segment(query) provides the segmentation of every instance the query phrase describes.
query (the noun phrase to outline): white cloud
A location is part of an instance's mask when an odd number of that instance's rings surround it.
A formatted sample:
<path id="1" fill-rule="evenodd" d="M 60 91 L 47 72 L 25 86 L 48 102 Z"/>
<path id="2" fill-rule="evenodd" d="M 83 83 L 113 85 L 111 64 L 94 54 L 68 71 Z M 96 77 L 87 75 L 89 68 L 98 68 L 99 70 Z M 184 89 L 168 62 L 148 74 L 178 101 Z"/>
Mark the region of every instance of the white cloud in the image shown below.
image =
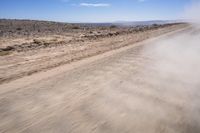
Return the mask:
<path id="1" fill-rule="evenodd" d="M 89 7 L 109 7 L 110 5 L 111 4 L 103 3 L 80 3 L 80 6 Z"/>

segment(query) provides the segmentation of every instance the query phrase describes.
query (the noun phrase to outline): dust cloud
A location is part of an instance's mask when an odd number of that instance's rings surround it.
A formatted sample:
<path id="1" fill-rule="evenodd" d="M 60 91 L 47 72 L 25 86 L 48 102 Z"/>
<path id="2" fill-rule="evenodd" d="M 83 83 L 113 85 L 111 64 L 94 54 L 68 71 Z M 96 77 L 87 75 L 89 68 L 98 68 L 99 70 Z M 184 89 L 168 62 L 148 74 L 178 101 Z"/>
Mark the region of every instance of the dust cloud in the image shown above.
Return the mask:
<path id="1" fill-rule="evenodd" d="M 149 76 L 152 69 L 157 73 L 153 75 L 150 75 L 156 77 L 157 82 L 159 82 L 161 91 L 164 93 L 169 90 L 173 91 L 174 93 L 178 92 L 177 95 L 177 100 L 183 100 L 183 109 L 185 113 L 184 119 L 194 128 L 193 132 L 200 132 L 200 114 L 199 116 L 200 104 L 199 99 L 200 95 L 199 91 L 200 87 L 200 14 L 199 16 L 200 10 L 200 1 L 187 8 L 185 17 L 189 20 L 190 24 L 188 28 L 174 36 L 170 36 L 162 39 L 162 40 L 152 44 L 145 46 L 143 53 L 148 57 L 152 59 L 152 62 L 146 65 L 148 71 L 147 72 L 146 76 Z"/>
<path id="2" fill-rule="evenodd" d="M 200 88 L 200 34 L 200 2 L 199 0 L 192 2 L 194 3 L 189 6 L 187 6 L 187 7 L 184 14 L 188 21 L 189 19 L 189 24 L 188 28 L 174 36 L 170 36 L 166 38 L 164 38 L 160 41 L 154 44 L 147 46 L 143 52 L 154 58 L 154 63 L 158 72 L 162 76 L 167 77 L 173 79 L 178 82 L 185 83 L 190 86 L 187 88 Z"/>
<path id="3" fill-rule="evenodd" d="M 185 7 L 185 12 L 184 10 L 183 18 L 187 20 L 194 25 L 199 27 L 200 23 L 200 13 L 199 15 L 200 11 L 200 0 L 194 0 L 193 3 Z"/>
<path id="4" fill-rule="evenodd" d="M 188 31 L 186 31 L 177 37 L 169 37 L 160 41 L 155 44 L 150 45 L 146 47 L 144 52 L 148 53 L 149 56 L 153 57 L 155 66 L 160 75 L 161 76 L 170 78 L 180 82 L 187 83 L 189 84 L 190 88 L 195 88 L 197 84 L 199 84 L 200 83 L 199 78 L 200 80 L 200 43 L 199 45 L 200 39 L 200 29 L 199 29 L 192 27 L 193 28 Z"/>

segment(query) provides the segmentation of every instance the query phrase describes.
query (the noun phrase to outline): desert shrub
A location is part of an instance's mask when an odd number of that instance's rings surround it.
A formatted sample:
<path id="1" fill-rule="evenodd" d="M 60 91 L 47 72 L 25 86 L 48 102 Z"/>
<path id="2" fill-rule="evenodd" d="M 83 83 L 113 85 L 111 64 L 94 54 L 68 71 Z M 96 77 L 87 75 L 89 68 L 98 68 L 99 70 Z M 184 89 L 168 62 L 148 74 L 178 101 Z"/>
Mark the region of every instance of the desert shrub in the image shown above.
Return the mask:
<path id="1" fill-rule="evenodd" d="M 155 27 L 159 25 L 157 24 L 153 24 L 154 25 L 151 25 Z"/>
<path id="2" fill-rule="evenodd" d="M 2 49 L 2 51 L 9 51 L 14 50 L 14 47 L 10 46 L 6 46 L 8 47 Z"/>
<path id="3" fill-rule="evenodd" d="M 49 44 L 57 42 L 58 41 L 55 37 L 55 39 L 48 40 L 44 39 L 33 39 L 33 41 L 35 44 L 44 45 L 42 44 L 46 45 L 50 45 Z"/>
<path id="4" fill-rule="evenodd" d="M 44 44 L 44 40 L 38 39 L 33 39 L 33 42 L 36 44 Z"/>
<path id="5" fill-rule="evenodd" d="M 111 24 L 110 29 L 117 28 L 117 26 L 116 25 L 112 25 Z"/>
<path id="6" fill-rule="evenodd" d="M 0 56 L 5 56 L 10 54 L 10 51 L 0 51 Z"/>
<path id="7" fill-rule="evenodd" d="M 72 29 L 80 29 L 80 27 L 78 26 L 74 26 L 76 25 L 72 26 Z"/>
<path id="8" fill-rule="evenodd" d="M 115 35 L 119 35 L 121 33 L 117 32 L 116 31 Z"/>
<path id="9" fill-rule="evenodd" d="M 157 28 L 161 25 L 157 24 L 153 24 L 152 26 L 153 28 Z"/>
<path id="10" fill-rule="evenodd" d="M 23 30 L 21 29 L 23 28 L 19 27 L 15 29 L 18 31 Z"/>
<path id="11" fill-rule="evenodd" d="M 143 32 L 144 31 L 144 27 L 139 27 L 135 30 L 138 32 Z"/>
<path id="12" fill-rule="evenodd" d="M 115 34 L 111 33 L 108 33 L 109 36 L 113 36 Z"/>
<path id="13" fill-rule="evenodd" d="M 13 47 L 9 46 L 5 48 L 1 48 L 0 51 L 0 56 L 2 56 L 9 55 L 13 49 Z"/>

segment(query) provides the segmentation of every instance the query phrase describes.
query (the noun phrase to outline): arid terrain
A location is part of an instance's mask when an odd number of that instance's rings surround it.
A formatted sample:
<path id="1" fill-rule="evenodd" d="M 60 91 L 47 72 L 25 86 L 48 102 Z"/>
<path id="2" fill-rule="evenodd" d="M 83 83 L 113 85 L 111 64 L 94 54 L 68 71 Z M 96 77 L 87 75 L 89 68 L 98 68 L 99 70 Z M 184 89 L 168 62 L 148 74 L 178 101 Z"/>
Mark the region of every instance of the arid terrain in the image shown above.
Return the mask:
<path id="1" fill-rule="evenodd" d="M 183 23 L 131 27 L 109 26 L 98 26 L 78 24 L 68 24 L 49 22 L 36 21 L 0 20 L 0 61 L 0 132 L 5 133 L 86 133 L 200 133 L 200 110 L 199 99 L 200 95 L 199 91 L 200 85 L 200 62 L 199 58 L 200 48 L 197 42 L 199 42 L 200 32 L 199 28 Z"/>
<path id="2" fill-rule="evenodd" d="M 88 57 L 96 55 L 115 49 L 139 42 L 149 38 L 155 37 L 159 35 L 164 34 L 184 27 L 188 24 L 176 24 L 154 25 L 148 26 L 126 27 L 118 27 L 114 25 L 106 26 L 98 26 L 86 24 L 68 24 L 52 22 L 38 21 L 30 21 L 26 20 L 22 21 L 16 20 L 0 20 L 0 83 L 6 82 L 28 75 L 41 71 L 45 70 L 68 63 Z"/>

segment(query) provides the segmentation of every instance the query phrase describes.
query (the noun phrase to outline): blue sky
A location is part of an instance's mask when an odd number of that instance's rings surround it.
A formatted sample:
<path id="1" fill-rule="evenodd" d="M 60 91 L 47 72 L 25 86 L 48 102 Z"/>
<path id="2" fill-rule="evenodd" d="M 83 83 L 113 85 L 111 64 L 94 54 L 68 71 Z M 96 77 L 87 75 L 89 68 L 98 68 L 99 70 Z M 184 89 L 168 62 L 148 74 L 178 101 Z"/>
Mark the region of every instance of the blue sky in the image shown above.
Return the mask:
<path id="1" fill-rule="evenodd" d="M 72 22 L 102 22 L 125 21 L 133 21 L 154 20 L 165 20 L 180 19 L 183 13 L 186 6 L 192 3 L 193 0 L 0 0 L 0 18 L 23 19 L 49 20 L 53 21 Z"/>

